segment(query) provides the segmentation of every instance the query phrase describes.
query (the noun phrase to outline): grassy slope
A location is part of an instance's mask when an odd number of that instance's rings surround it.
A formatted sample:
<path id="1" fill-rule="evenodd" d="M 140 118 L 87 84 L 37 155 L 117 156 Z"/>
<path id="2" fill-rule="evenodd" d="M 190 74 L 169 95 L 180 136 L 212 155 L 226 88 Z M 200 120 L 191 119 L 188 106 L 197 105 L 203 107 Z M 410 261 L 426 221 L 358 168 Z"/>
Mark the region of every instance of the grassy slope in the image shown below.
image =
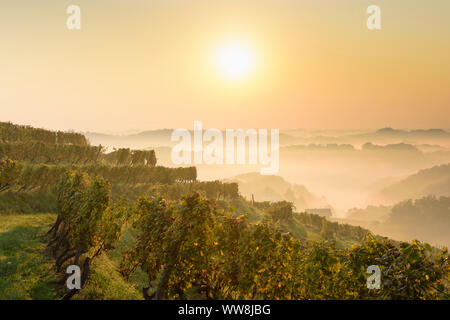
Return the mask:
<path id="1" fill-rule="evenodd" d="M 56 218 L 56 214 L 34 214 L 8 215 L 2 214 L 0 218 L 0 300 L 12 299 L 16 300 L 31 299 L 59 299 L 62 294 L 60 285 L 55 284 L 62 276 L 55 274 L 54 261 L 47 251 L 45 234 Z M 117 271 L 120 258 L 121 247 L 107 255 L 100 256 L 94 263 L 86 286 L 74 299 L 142 299 L 142 295 L 133 283 L 126 282 Z M 123 239 L 129 241 L 131 239 Z"/>
<path id="2" fill-rule="evenodd" d="M 97 300 L 101 299 L 110 300 L 136 300 L 143 299 L 141 292 L 136 289 L 134 284 L 125 281 L 118 272 L 118 262 L 111 259 L 106 255 L 102 255 L 95 260 L 89 275 L 88 281 L 83 289 L 78 294 L 74 296 L 74 300 L 80 299 Z"/>
<path id="3" fill-rule="evenodd" d="M 35 214 L 31 215 L 0 215 L 0 299 L 55 299 L 57 296 L 55 287 L 51 282 L 56 280 L 55 275 L 52 269 L 51 261 L 45 253 L 46 244 L 43 239 L 45 232 L 54 220 L 56 215 L 50 214 Z"/>
<path id="4" fill-rule="evenodd" d="M 118 273 L 120 262 L 122 259 L 122 251 L 132 246 L 136 235 L 131 230 L 126 230 L 121 239 L 114 250 L 110 251 L 107 255 L 102 255 L 95 260 L 93 265 L 86 285 L 81 292 L 74 297 L 74 299 L 80 299 L 135 300 L 143 299 L 142 293 L 142 287 L 147 286 L 147 278 L 145 274 L 138 271 L 132 276 L 128 282 Z"/>

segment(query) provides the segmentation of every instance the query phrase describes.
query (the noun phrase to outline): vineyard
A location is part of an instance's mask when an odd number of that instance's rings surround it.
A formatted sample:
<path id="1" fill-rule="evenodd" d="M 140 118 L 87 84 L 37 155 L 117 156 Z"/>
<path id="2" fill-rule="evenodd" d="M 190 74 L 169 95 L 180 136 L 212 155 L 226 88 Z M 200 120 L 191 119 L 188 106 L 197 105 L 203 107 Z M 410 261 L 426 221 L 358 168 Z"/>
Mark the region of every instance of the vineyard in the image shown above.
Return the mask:
<path id="1" fill-rule="evenodd" d="M 410 299 L 414 298 L 433 299 L 445 296 L 445 286 L 441 281 L 448 273 L 448 251 L 434 252 L 430 246 L 415 242 L 408 244 L 404 243 L 398 246 L 386 239 L 379 240 L 368 234 L 360 245 L 347 249 L 339 250 L 331 243 L 301 241 L 277 229 L 269 219 L 256 224 L 249 224 L 244 217 L 218 210 L 215 201 L 204 198 L 197 192 L 172 203 L 160 198 L 141 197 L 136 205 L 133 227 L 139 230 L 134 247 L 127 251 L 121 265 L 121 273 L 128 278 L 138 267 L 148 275 L 149 286 L 143 289 L 143 296 L 148 299 L 185 299 L 190 287 L 204 298 L 217 299 L 364 299 L 368 298 L 391 299 Z M 366 288 L 366 266 L 375 262 L 380 266 L 386 279 L 382 290 L 372 292 Z"/>
<path id="2" fill-rule="evenodd" d="M 123 148 L 107 153 L 102 146 L 91 146 L 83 134 L 58 132 L 0 122 L 0 221 L 46 223 L 35 227 L 29 242 L 37 247 L 43 264 L 27 274 L 45 273 L 38 282 L 52 274 L 52 280 L 34 285 L 47 289 L 45 297 L 64 299 L 225 299 L 449 299 L 450 262 L 447 248 L 439 249 L 416 240 L 410 243 L 399 242 L 371 234 L 367 229 L 331 222 L 322 216 L 296 212 L 292 203 L 286 201 L 270 202 L 247 201 L 239 192 L 238 183 L 224 183 L 220 181 L 198 181 L 196 167 L 169 168 L 157 165 L 157 156 L 153 150 L 134 150 Z M 21 261 L 17 256 L 26 244 L 13 248 L 17 241 L 0 234 L 0 272 L 10 277 L 0 280 L 0 299 L 18 296 L 14 282 L 18 268 L 2 267 L 6 260 Z M 367 268 L 375 264 L 381 271 L 381 286 L 378 291 L 367 288 Z M 66 271 L 69 265 L 80 266 L 81 289 L 67 289 L 69 275 Z M 39 248 L 36 238 L 45 245 Z"/>

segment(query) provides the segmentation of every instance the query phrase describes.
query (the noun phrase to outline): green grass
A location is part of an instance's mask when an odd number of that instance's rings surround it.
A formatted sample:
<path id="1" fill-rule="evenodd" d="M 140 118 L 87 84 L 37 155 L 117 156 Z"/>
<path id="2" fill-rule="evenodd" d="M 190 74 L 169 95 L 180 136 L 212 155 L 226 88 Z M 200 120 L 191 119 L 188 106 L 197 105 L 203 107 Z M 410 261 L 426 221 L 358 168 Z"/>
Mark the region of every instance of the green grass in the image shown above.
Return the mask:
<path id="1" fill-rule="evenodd" d="M 285 230 L 291 232 L 294 237 L 294 238 L 301 239 L 307 239 L 307 232 L 304 225 L 298 222 L 295 218 L 291 220 L 284 224 L 284 228 L 287 229 Z"/>
<path id="2" fill-rule="evenodd" d="M 142 290 L 143 286 L 148 286 L 148 278 L 142 271 L 138 270 L 130 278 L 128 282 L 118 272 L 123 250 L 130 248 L 134 244 L 136 233 L 130 230 L 125 230 L 115 249 L 110 251 L 107 255 L 102 255 L 96 259 L 91 267 L 89 278 L 85 286 L 73 299 L 87 299 L 126 300 L 139 300 L 143 299 Z"/>
<path id="3" fill-rule="evenodd" d="M 117 244 L 114 250 L 110 251 L 108 254 L 109 259 L 111 259 L 117 266 L 120 265 L 120 261 L 122 260 L 122 253 L 124 250 L 132 248 L 134 244 L 138 232 L 129 228 L 124 231 L 124 232 L 121 238 Z M 139 291 L 142 297 L 141 291 L 144 287 L 148 287 L 148 275 L 139 268 L 137 269 L 130 277 L 128 281 Z"/>
<path id="4" fill-rule="evenodd" d="M 38 299 L 40 300 L 57 298 L 56 288 L 53 282 L 57 279 L 52 268 L 52 260 L 45 254 L 46 245 L 43 239 L 45 232 L 55 219 L 55 214 L 33 214 L 31 215 L 0 215 L 0 300 L 15 300 Z"/>
<path id="5" fill-rule="evenodd" d="M 240 215 L 247 215 L 249 223 L 255 223 L 261 220 L 264 215 L 262 211 L 248 204 L 249 203 L 242 199 L 235 200 L 227 201 L 219 200 L 217 201 L 220 209 L 231 210 Z"/>
<path id="6" fill-rule="evenodd" d="M 80 292 L 71 299 L 78 300 L 136 300 L 143 299 L 142 293 L 136 288 L 135 284 L 126 282 L 117 270 L 118 266 L 116 262 L 111 260 L 107 255 L 102 255 L 95 259 L 93 264 L 91 267 L 89 277 L 87 282 Z"/>
<path id="7" fill-rule="evenodd" d="M 54 194 L 48 192 L 42 191 L 37 191 L 20 193 L 11 191 L 9 192 L 4 192 L 0 193 L 0 214 L 28 214 L 46 212 L 57 212 L 56 198 Z"/>
<path id="8" fill-rule="evenodd" d="M 54 265 L 54 261 L 46 248 L 46 233 L 56 218 L 56 214 L 1 214 L 0 219 L 0 300 L 35 300 L 60 299 L 63 293 L 63 287 L 55 283 L 62 278 L 62 273 L 57 275 Z M 116 250 L 111 251 L 108 255 L 102 255 L 96 259 L 91 267 L 89 277 L 85 287 L 72 299 L 105 299 L 109 300 L 120 299 L 143 299 L 141 289 L 146 280 L 139 273 L 133 276 L 130 282 L 126 282 L 117 270 L 121 259 L 121 252 L 134 241 L 133 233 L 126 231 Z"/>

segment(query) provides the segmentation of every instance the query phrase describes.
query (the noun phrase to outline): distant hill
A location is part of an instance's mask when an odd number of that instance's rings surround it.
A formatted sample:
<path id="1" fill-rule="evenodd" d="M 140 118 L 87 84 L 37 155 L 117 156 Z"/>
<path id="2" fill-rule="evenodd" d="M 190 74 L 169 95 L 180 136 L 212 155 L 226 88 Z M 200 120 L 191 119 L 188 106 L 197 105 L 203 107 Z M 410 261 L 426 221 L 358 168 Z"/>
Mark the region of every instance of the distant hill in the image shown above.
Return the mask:
<path id="1" fill-rule="evenodd" d="M 391 210 L 389 217 L 384 223 L 379 225 L 374 231 L 393 238 L 410 240 L 419 238 L 436 245 L 441 245 L 450 246 L 450 197 L 440 197 L 428 196 L 420 199 L 403 201 L 395 205 Z"/>
<path id="2" fill-rule="evenodd" d="M 444 196 L 450 196 L 450 163 L 447 164 L 433 167 L 428 169 L 422 170 L 416 173 L 383 189 L 380 193 L 381 198 L 391 202 L 401 201 L 407 199 L 416 199 L 427 195 Z"/>
<path id="3" fill-rule="evenodd" d="M 173 130 L 169 129 L 163 129 L 159 130 L 144 131 L 139 133 L 124 135 L 117 135 L 98 133 L 88 132 L 84 134 L 92 144 L 97 145 L 101 144 L 101 145 L 109 147 L 116 147 L 120 148 L 122 147 L 139 149 L 143 149 L 148 148 L 152 146 L 170 146 L 174 144 L 170 140 L 170 138 Z"/>
<path id="4" fill-rule="evenodd" d="M 370 141 L 374 143 L 392 143 L 390 144 L 398 143 L 421 144 L 440 142 L 446 145 L 450 145 L 450 133 L 442 129 L 430 129 L 424 130 L 420 129 L 416 130 L 401 130 L 390 128 L 383 128 L 371 133 L 366 133 L 346 136 L 341 138 L 350 143 L 354 143 L 366 141 Z"/>
<path id="5" fill-rule="evenodd" d="M 383 128 L 375 131 L 352 133 L 354 132 L 313 132 L 309 134 L 305 131 L 298 135 L 296 140 L 296 144 L 306 144 L 310 143 L 329 144 L 351 144 L 357 146 L 359 146 L 367 142 L 370 142 L 376 144 L 398 144 L 402 143 L 415 145 L 420 144 L 436 144 L 449 147 L 450 145 L 450 132 L 442 129 L 430 129 L 424 130 L 420 129 L 414 130 L 401 130 L 390 128 Z"/>
<path id="6" fill-rule="evenodd" d="M 365 209 L 355 208 L 349 209 L 347 213 L 346 219 L 352 220 L 360 222 L 383 222 L 388 219 L 392 206 L 384 206 L 382 205 L 378 206 L 368 205 Z"/>
<path id="7" fill-rule="evenodd" d="M 323 207 L 328 206 L 325 199 L 318 197 L 309 191 L 305 186 L 297 184 L 291 184 L 279 176 L 260 175 L 259 173 L 248 173 L 235 176 L 224 181 L 229 182 L 237 182 L 239 185 L 239 189 L 242 195 L 251 200 L 253 194 L 256 201 L 280 201 L 284 200 L 293 202 L 296 207 L 296 211 L 301 212 L 310 207 Z"/>
<path id="8" fill-rule="evenodd" d="M 399 202 L 392 206 L 369 206 L 364 209 L 350 209 L 346 218 L 341 220 L 341 222 L 364 227 L 370 229 L 372 232 L 398 240 L 402 240 L 409 241 L 413 239 L 419 239 L 440 246 L 450 246 L 450 197 L 446 197 L 426 196 L 415 200 L 410 199 Z"/>
<path id="9" fill-rule="evenodd" d="M 174 145 L 178 142 L 171 141 L 171 136 L 174 129 L 162 129 L 158 130 L 153 130 L 143 131 L 138 133 L 119 135 L 99 133 L 90 132 L 84 133 L 91 143 L 95 145 L 102 145 L 112 147 L 129 147 L 143 149 L 151 146 L 156 147 L 165 147 Z M 279 138 L 280 145 L 289 145 L 297 143 L 297 138 L 288 134 L 280 133 Z M 222 133 L 225 138 L 226 135 L 224 130 Z M 189 132 L 193 135 L 192 131 Z"/>
<path id="10" fill-rule="evenodd" d="M 445 130 L 439 129 L 413 130 L 409 131 L 403 130 L 397 130 L 392 128 L 386 127 L 388 128 L 383 128 L 376 131 L 376 134 L 385 135 L 393 135 L 412 136 L 423 137 L 427 136 L 432 137 L 445 137 L 450 135 L 450 133 L 446 132 Z"/>
<path id="11" fill-rule="evenodd" d="M 280 145 L 283 146 L 309 144 L 350 144 L 358 146 L 368 142 L 379 144 L 432 144 L 450 147 L 450 133 L 442 129 L 412 130 L 401 130 L 390 128 L 383 128 L 378 130 L 366 132 L 332 131 L 322 131 L 318 132 L 312 131 L 284 131 L 280 132 Z M 99 144 L 108 146 L 145 148 L 151 146 L 171 146 L 175 144 L 170 139 L 173 129 L 161 129 L 157 130 L 149 130 L 131 134 L 118 135 L 88 132 L 84 134 L 94 145 Z"/>
<path id="12" fill-rule="evenodd" d="M 419 152 L 418 148 L 410 144 L 400 143 L 394 144 L 390 144 L 383 146 L 372 144 L 371 142 L 367 142 L 369 143 L 365 143 L 362 147 L 362 150 L 383 150 L 400 151 L 404 151 Z"/>
<path id="13" fill-rule="evenodd" d="M 420 144 L 415 146 L 423 152 L 443 152 L 450 151 L 450 148 L 448 147 L 444 147 L 439 145 L 425 144 Z"/>

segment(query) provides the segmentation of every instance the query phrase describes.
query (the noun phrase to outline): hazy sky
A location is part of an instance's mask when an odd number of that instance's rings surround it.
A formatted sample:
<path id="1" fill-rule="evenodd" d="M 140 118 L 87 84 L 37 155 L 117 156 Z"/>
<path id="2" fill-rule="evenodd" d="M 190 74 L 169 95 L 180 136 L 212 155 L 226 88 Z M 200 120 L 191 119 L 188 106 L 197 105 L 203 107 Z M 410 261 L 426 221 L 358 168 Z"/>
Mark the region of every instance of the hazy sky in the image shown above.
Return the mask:
<path id="1" fill-rule="evenodd" d="M 450 127 L 450 1 L 446 0 L 296 1 L 292 0 L 139 0 L 81 0 L 77 1 L 47 0 L 0 0 L 0 120 L 49 128 L 100 131 L 117 131 L 181 127 L 192 128 L 194 120 L 202 120 L 205 127 L 232 128 L 374 128 L 388 126 L 405 128 Z M 218 67 L 217 58 L 230 41 L 242 44 L 251 55 L 252 69 L 240 79 L 231 79 Z M 372 4 L 381 6 L 382 30 L 371 31 L 366 28 L 366 8 Z M 69 31 L 66 27 L 66 9 L 71 3 L 81 6 L 81 30 Z"/>

